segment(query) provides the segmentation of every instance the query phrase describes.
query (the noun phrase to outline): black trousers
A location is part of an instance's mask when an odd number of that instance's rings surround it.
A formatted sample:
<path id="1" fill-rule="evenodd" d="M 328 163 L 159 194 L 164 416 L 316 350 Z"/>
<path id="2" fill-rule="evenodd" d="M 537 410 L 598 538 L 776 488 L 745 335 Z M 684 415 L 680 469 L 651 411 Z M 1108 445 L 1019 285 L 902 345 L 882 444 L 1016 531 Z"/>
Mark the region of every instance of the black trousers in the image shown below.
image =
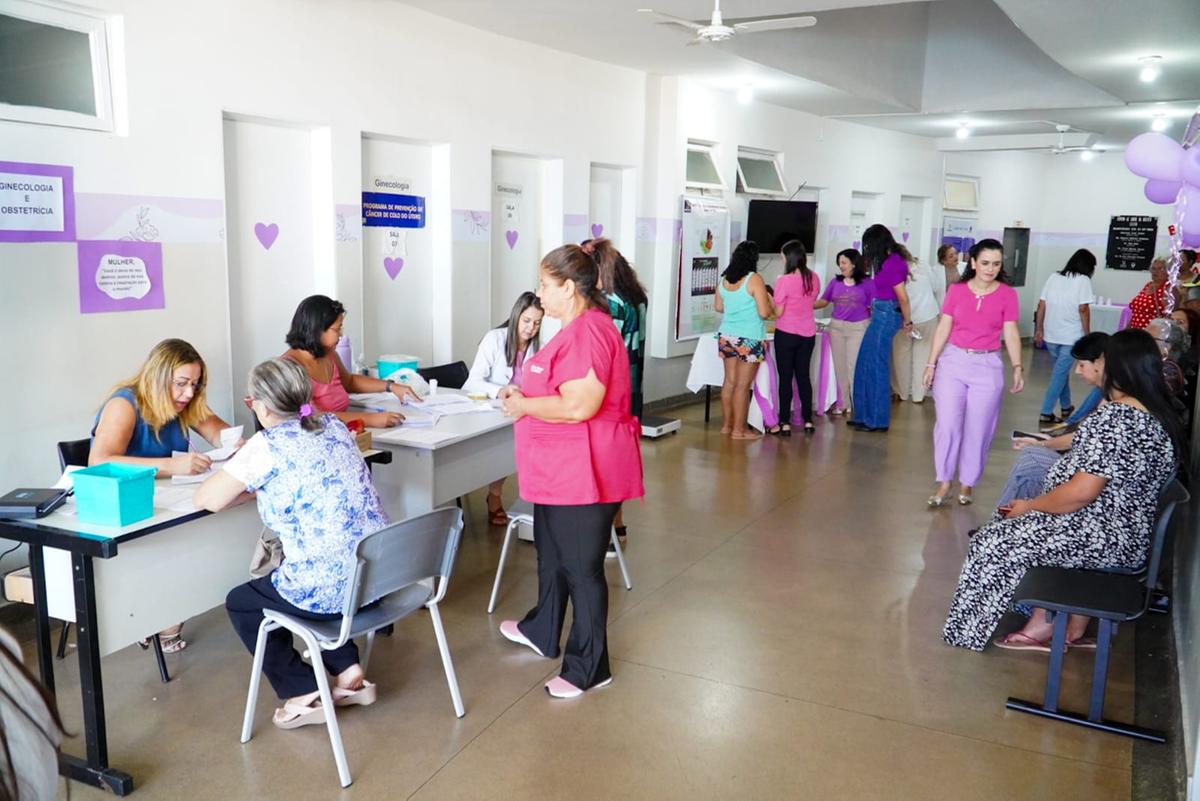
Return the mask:
<path id="1" fill-rule="evenodd" d="M 226 596 L 226 609 L 235 631 L 253 655 L 264 610 L 279 611 L 298 618 L 316 621 L 341 620 L 341 614 L 318 614 L 298 608 L 278 594 L 269 575 L 235 587 Z M 284 699 L 305 695 L 317 691 L 317 686 L 312 668 L 304 662 L 293 646 L 291 633 L 285 629 L 277 629 L 269 633 L 265 645 L 263 672 L 279 698 Z M 335 675 L 340 673 L 359 662 L 358 648 L 352 640 L 340 648 L 319 653 L 327 671 Z"/>
<path id="2" fill-rule="evenodd" d="M 802 418 L 807 424 L 813 421 L 813 404 L 810 365 L 816 339 L 814 335 L 808 337 L 777 330 L 775 334 L 774 345 L 779 384 L 779 413 L 780 423 L 792 423 L 792 385 L 794 377 L 798 387 Z"/>
<path id="3" fill-rule="evenodd" d="M 605 556 L 618 503 L 581 505 L 534 505 L 534 532 L 538 563 L 539 596 L 537 605 L 519 624 L 519 629 L 548 657 L 557 657 L 568 598 L 573 606 L 573 622 L 566 644 L 560 676 L 575 686 L 585 690 L 610 678 L 607 642 L 608 587 L 605 576 Z"/>

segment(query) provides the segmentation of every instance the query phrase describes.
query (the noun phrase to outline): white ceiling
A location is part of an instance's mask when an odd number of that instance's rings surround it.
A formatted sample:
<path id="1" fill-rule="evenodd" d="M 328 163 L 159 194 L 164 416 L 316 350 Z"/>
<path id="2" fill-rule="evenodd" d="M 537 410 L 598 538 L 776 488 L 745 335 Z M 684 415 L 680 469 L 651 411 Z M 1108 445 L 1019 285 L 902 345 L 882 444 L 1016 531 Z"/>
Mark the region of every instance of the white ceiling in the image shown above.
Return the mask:
<path id="1" fill-rule="evenodd" d="M 685 47 L 690 34 L 677 26 L 657 24 L 636 9 L 650 5 L 660 12 L 707 22 L 712 0 L 404 0 L 408 5 L 479 28 L 587 57 L 652 73 L 682 76 L 730 89 L 752 84 L 758 101 L 933 138 L 951 137 L 960 121 L 967 120 L 975 133 L 965 145 L 975 149 L 1052 144 L 1056 122 L 1086 134 L 1073 140 L 1108 149 L 1121 147 L 1161 112 L 1174 121 L 1167 134 L 1178 136 L 1200 101 L 1200 9 L 1196 0 L 929 0 L 921 3 L 890 0 L 723 0 L 726 23 L 749 17 L 813 14 L 819 21 L 814 28 L 742 34 L 723 44 Z M 1152 84 L 1139 82 L 1137 58 L 1148 53 L 1163 56 L 1162 76 Z M 965 143 L 951 140 L 946 146 L 961 148 Z"/>

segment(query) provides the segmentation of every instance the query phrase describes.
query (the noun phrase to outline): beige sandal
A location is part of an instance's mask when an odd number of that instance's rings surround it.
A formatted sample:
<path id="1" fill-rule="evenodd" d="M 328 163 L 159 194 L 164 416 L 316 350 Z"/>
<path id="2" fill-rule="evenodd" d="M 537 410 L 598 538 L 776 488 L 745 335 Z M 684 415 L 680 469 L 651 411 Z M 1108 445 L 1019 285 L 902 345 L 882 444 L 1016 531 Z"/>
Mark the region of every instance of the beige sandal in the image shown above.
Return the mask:
<path id="1" fill-rule="evenodd" d="M 356 690 L 347 688 L 333 687 L 331 689 L 335 706 L 342 707 L 356 705 L 369 706 L 377 700 L 377 692 L 375 683 L 364 680 L 362 687 Z"/>
<path id="2" fill-rule="evenodd" d="M 274 725 L 281 729 L 293 729 L 308 725 L 317 725 L 326 723 L 324 709 L 318 697 L 307 705 L 303 705 L 289 701 L 281 708 L 276 709 L 273 718 Z"/>

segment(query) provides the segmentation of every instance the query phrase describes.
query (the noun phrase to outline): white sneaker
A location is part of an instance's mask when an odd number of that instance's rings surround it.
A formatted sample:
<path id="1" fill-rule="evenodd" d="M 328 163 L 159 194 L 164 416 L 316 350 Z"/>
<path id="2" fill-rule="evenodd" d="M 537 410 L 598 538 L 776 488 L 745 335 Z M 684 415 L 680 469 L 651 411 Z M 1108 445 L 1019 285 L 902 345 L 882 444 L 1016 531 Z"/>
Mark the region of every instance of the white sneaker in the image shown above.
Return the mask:
<path id="1" fill-rule="evenodd" d="M 507 639 L 515 643 L 523 645 L 529 648 L 539 656 L 545 657 L 544 653 L 530 640 L 520 632 L 517 621 L 513 620 L 504 620 L 499 626 L 500 633 Z"/>
<path id="2" fill-rule="evenodd" d="M 545 688 L 548 693 L 551 697 L 562 699 L 570 699 L 579 697 L 585 692 L 560 676 L 557 676 L 546 683 Z M 612 677 L 609 678 L 595 685 L 591 689 L 596 689 L 606 687 L 612 683 Z"/>

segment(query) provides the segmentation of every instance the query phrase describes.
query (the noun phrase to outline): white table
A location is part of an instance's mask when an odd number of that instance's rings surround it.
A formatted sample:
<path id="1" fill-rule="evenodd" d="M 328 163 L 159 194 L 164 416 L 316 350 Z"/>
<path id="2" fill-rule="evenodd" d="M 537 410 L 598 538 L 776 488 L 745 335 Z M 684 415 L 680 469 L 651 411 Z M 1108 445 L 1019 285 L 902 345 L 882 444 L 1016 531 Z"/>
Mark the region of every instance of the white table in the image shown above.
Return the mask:
<path id="1" fill-rule="evenodd" d="M 443 417 L 432 427 L 370 429 L 374 447 L 392 452 L 391 464 L 377 465 L 373 471 L 373 478 L 388 513 L 394 521 L 430 511 L 453 501 L 463 495 L 516 472 L 512 421 L 495 408 L 489 410 Z M 354 401 L 378 408 L 407 412 L 412 408 L 372 396 L 355 396 Z M 442 388 L 440 394 L 462 392 Z"/>
<path id="2" fill-rule="evenodd" d="M 1131 312 L 1128 305 L 1099 304 L 1093 303 L 1090 307 L 1090 330 L 1094 332 L 1103 332 L 1111 335 L 1127 327 L 1131 316 Z"/>

